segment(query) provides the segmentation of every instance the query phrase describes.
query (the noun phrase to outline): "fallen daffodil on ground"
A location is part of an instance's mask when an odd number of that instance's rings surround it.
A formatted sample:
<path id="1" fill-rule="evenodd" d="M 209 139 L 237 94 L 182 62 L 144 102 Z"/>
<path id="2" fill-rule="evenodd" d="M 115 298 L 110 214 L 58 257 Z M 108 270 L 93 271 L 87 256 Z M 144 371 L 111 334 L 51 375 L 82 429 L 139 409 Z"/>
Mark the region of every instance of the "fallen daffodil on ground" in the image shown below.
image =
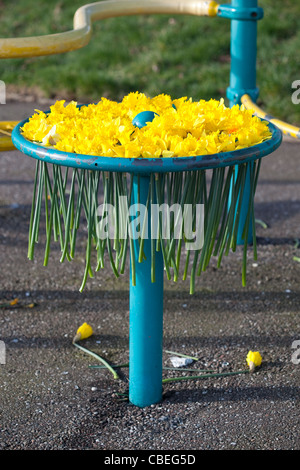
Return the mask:
<path id="1" fill-rule="evenodd" d="M 9 308 L 31 308 L 35 307 L 36 304 L 34 302 L 26 303 L 22 302 L 19 298 L 14 298 L 13 300 L 9 301 L 1 302 L 0 304 L 0 308 L 6 309 Z"/>
<path id="2" fill-rule="evenodd" d="M 103 363 L 106 368 L 113 374 L 114 379 L 118 379 L 119 377 L 117 373 L 102 357 L 86 348 L 78 344 L 76 342 L 89 337 L 93 334 L 93 330 L 91 326 L 85 322 L 78 328 L 76 334 L 73 339 L 73 345 L 82 351 L 90 355 L 99 361 Z"/>
<path id="3" fill-rule="evenodd" d="M 89 337 L 93 334 L 93 330 L 91 326 L 85 322 L 78 328 L 75 337 L 73 338 L 73 342 L 79 341 L 80 340 L 85 339 Z"/>
<path id="4" fill-rule="evenodd" d="M 254 351 L 249 351 L 247 356 L 246 361 L 249 367 L 250 371 L 250 372 L 254 372 L 255 368 L 261 365 L 262 361 L 262 359 L 261 355 L 258 351 L 252 352 Z"/>
<path id="5" fill-rule="evenodd" d="M 182 365 L 179 367 L 163 367 L 163 370 L 189 372 L 201 373 L 198 375 L 189 375 L 165 378 L 162 379 L 162 384 L 179 381 L 195 380 L 213 378 L 217 378 L 252 373 L 262 364 L 262 357 L 259 351 L 254 352 L 250 350 L 247 355 L 246 360 L 249 368 L 236 371 L 222 372 L 218 373 L 210 369 L 199 369 L 187 368 Z M 73 343 L 75 346 L 94 357 L 104 364 L 102 365 L 90 365 L 91 368 L 109 369 L 113 374 L 115 379 L 120 379 L 115 370 L 116 369 L 127 368 L 129 367 L 129 363 L 110 365 L 102 358 L 96 354 L 74 342 L 75 338 L 78 338 L 80 333 L 87 334 L 89 337 L 92 333 L 92 329 L 88 324 L 83 324 L 77 331 L 77 333 L 74 338 Z M 186 364 L 190 364 L 195 361 L 199 361 L 197 357 L 171 351 L 165 351 L 166 353 L 175 355 L 179 358 L 183 358 L 191 360 Z M 124 399 L 128 398 L 126 393 L 124 394 L 117 394 L 119 395 L 126 396 Z"/>
<path id="6" fill-rule="evenodd" d="M 163 379 L 163 383 L 167 383 L 173 381 L 208 378 L 215 377 L 222 377 L 226 376 L 242 374 L 251 372 L 255 371 L 255 367 L 261 366 L 262 358 L 259 352 L 255 352 L 249 351 L 246 359 L 248 366 L 249 364 L 249 369 L 242 370 L 238 371 L 225 372 L 219 373 L 215 373 L 212 371 L 202 371 L 205 372 L 210 372 L 201 375 L 189 376 L 176 377 L 172 378 L 167 378 Z M 192 360 L 199 360 L 194 357 L 181 354 L 175 353 L 171 351 L 165 351 L 169 353 L 176 354 L 182 357 L 189 358 Z M 177 368 L 173 368 L 175 370 L 180 370 Z M 190 372 L 193 369 L 189 369 Z M 182 370 L 187 370 L 186 368 Z M 172 368 L 169 368 L 171 370 Z"/>

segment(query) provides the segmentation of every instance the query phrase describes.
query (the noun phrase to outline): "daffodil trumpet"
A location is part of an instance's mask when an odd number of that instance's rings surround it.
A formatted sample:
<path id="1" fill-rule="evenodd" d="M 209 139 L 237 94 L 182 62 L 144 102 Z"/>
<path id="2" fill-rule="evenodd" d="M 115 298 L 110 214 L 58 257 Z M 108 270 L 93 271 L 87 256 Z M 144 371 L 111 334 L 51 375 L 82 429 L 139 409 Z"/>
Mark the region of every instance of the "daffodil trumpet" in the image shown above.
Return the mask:
<path id="1" fill-rule="evenodd" d="M 93 334 L 93 330 L 91 326 L 85 322 L 77 329 L 77 331 L 73 339 L 73 343 L 75 343 L 78 341 L 85 339 L 89 337 Z"/>
<path id="2" fill-rule="evenodd" d="M 252 372 L 254 372 L 256 368 L 260 366 L 262 362 L 262 358 L 260 353 L 257 351 L 249 351 L 247 357 L 246 356 L 246 361 L 249 367 L 249 371 Z"/>

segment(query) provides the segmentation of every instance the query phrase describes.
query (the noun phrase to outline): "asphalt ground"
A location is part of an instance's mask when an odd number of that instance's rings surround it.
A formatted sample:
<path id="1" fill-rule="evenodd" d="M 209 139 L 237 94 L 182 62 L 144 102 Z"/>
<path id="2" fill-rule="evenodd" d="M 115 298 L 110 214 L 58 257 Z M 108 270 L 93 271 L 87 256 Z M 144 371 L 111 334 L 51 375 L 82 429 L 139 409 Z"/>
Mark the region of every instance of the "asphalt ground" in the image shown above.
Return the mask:
<path id="1" fill-rule="evenodd" d="M 129 281 L 128 273 L 116 280 L 108 266 L 89 281 L 84 292 L 79 294 L 84 265 L 84 250 L 79 247 L 77 257 L 71 262 L 59 263 L 59 249 L 53 245 L 48 267 L 43 267 L 43 243 L 37 246 L 34 262 L 27 259 L 27 241 L 35 161 L 18 151 L 2 152 L 0 156 L 0 274 L 1 278 L 0 339 L 5 347 L 5 363 L 0 365 L 0 450 L 100 450 L 104 456 L 143 450 L 152 453 L 178 451 L 195 455 L 198 450 L 299 450 L 300 296 L 300 263 L 293 258 L 300 257 L 300 147 L 298 141 L 284 140 L 280 148 L 263 160 L 255 201 L 256 218 L 266 224 L 257 223 L 258 260 L 253 262 L 251 246 L 249 250 L 246 288 L 241 285 L 242 251 L 240 247 L 223 260 L 222 266 L 218 270 L 214 261 L 197 281 L 195 294 L 190 296 L 188 283 L 165 281 L 164 306 L 164 349 L 197 357 L 190 368 L 210 368 L 217 372 L 239 371 L 247 368 L 245 360 L 249 350 L 260 351 L 263 359 L 262 364 L 254 373 L 166 383 L 163 389 L 163 401 L 142 409 L 120 398 L 128 391 L 128 368 L 119 369 L 119 380 L 115 380 L 107 369 L 90 367 L 100 363 L 74 346 L 71 341 L 78 327 L 85 321 L 92 325 L 95 334 L 80 343 L 115 364 L 128 362 Z M 48 103 L 14 101 L 0 106 L 0 120 L 22 119 L 32 114 L 35 108 L 48 110 Z M 164 352 L 164 367 L 171 367 L 170 355 Z M 179 374 L 164 369 L 164 378 Z M 2 305 L 18 298 L 18 303 L 6 307 Z"/>

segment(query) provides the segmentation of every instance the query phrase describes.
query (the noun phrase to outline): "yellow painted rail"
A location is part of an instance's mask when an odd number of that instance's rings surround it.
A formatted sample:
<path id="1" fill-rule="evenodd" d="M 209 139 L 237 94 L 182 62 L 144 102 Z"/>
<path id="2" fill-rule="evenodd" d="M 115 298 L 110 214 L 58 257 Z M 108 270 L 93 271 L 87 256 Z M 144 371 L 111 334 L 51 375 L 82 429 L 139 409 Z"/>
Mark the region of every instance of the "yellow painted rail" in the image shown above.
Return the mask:
<path id="1" fill-rule="evenodd" d="M 146 14 L 185 14 L 201 16 L 217 16 L 218 5 L 215 1 L 175 0 L 110 0 L 87 4 L 79 8 L 75 13 L 73 19 L 73 29 L 65 32 L 41 36 L 14 38 L 6 38 L 0 39 L 0 58 L 19 58 L 40 56 L 63 53 L 78 49 L 83 47 L 89 43 L 92 33 L 92 24 L 94 21 L 113 17 Z"/>
<path id="2" fill-rule="evenodd" d="M 15 148 L 13 144 L 10 136 L 13 129 L 18 123 L 18 121 L 3 121 L 1 122 L 0 123 L 0 151 L 3 151 L 14 150 Z"/>
<path id="3" fill-rule="evenodd" d="M 284 134 L 297 139 L 300 139 L 300 128 L 293 125 L 287 123 L 272 116 L 264 111 L 258 106 L 254 103 L 249 95 L 246 94 L 241 97 L 241 103 L 248 109 L 252 109 L 257 116 L 270 122 L 277 126 Z"/>

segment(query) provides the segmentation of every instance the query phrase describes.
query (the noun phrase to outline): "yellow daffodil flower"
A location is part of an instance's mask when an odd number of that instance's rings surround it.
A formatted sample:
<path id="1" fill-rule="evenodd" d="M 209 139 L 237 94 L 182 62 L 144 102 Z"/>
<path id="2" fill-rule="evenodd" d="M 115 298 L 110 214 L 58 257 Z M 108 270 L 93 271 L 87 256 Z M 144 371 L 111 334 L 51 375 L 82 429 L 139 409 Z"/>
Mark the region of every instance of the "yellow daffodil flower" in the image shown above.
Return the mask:
<path id="1" fill-rule="evenodd" d="M 58 141 L 60 138 L 60 137 L 56 132 L 56 125 L 54 125 L 46 135 L 47 136 L 44 136 L 42 140 L 42 144 L 46 146 L 49 145 L 55 145 Z"/>
<path id="2" fill-rule="evenodd" d="M 246 360 L 248 365 L 250 369 L 250 372 L 253 372 L 255 369 L 255 367 L 260 366 L 262 361 L 262 359 L 261 355 L 258 351 L 252 352 L 254 351 L 249 351 Z"/>
<path id="3" fill-rule="evenodd" d="M 75 336 L 73 340 L 73 342 L 75 342 L 87 338 L 93 334 L 93 330 L 91 326 L 85 322 L 78 328 Z"/>
<path id="4" fill-rule="evenodd" d="M 66 105 L 64 100 L 57 101 L 47 114 L 39 110 L 22 127 L 23 136 L 29 140 L 67 152 L 90 155 L 127 158 L 164 158 L 203 155 L 236 150 L 258 144 L 271 137 L 267 123 L 254 116 L 252 111 L 236 105 L 231 108 L 226 107 L 223 100 L 202 100 L 194 102 L 186 97 L 173 100 L 169 95 L 161 94 L 151 99 L 142 93 L 134 92 L 125 96 L 120 103 L 103 98 L 99 102 L 80 107 L 73 101 Z M 156 114 L 152 122 L 139 129 L 132 124 L 133 118 L 142 111 L 152 111 Z"/>

